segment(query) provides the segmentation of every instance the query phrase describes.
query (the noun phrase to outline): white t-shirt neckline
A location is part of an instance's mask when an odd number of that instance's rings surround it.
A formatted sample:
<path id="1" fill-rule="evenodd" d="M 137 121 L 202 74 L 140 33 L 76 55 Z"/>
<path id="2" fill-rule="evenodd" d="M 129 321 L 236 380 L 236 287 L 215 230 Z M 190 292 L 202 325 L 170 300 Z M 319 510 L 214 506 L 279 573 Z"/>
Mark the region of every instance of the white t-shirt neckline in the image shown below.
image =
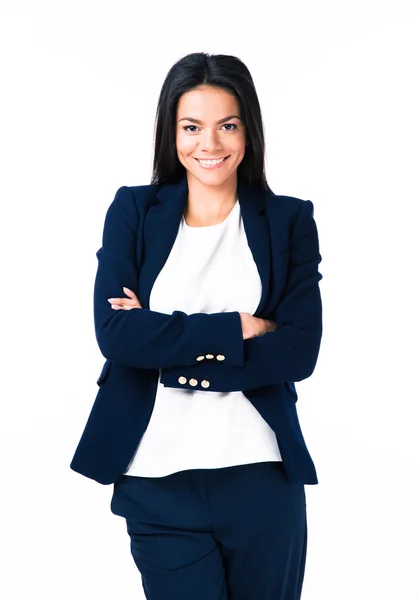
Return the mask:
<path id="1" fill-rule="evenodd" d="M 225 225 L 229 220 L 237 209 L 239 202 L 237 199 L 235 204 L 225 219 L 219 223 L 213 225 L 203 226 L 191 226 L 187 224 L 184 215 L 182 215 L 182 223 L 187 231 L 194 230 L 200 231 L 205 230 L 212 230 L 221 226 Z"/>

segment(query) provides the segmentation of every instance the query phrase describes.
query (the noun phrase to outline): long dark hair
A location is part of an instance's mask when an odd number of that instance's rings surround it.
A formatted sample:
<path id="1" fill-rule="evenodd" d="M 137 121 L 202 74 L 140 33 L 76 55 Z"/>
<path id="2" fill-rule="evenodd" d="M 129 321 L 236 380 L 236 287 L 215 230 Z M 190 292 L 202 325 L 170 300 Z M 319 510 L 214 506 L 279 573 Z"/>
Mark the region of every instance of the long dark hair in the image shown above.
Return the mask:
<path id="1" fill-rule="evenodd" d="M 258 186 L 270 191 L 265 174 L 265 144 L 261 111 L 255 87 L 250 72 L 244 63 L 235 56 L 225 55 L 211 55 L 203 52 L 188 54 L 173 65 L 169 71 L 163 84 L 159 97 L 155 122 L 153 171 L 151 184 L 159 185 L 177 182 L 185 173 L 185 168 L 178 159 L 175 145 L 176 135 L 176 112 L 179 99 L 185 93 L 201 85 L 208 85 L 213 87 L 222 88 L 236 97 L 239 105 L 240 115 L 247 131 L 248 143 L 244 157 L 237 170 L 237 180 L 251 186 Z"/>

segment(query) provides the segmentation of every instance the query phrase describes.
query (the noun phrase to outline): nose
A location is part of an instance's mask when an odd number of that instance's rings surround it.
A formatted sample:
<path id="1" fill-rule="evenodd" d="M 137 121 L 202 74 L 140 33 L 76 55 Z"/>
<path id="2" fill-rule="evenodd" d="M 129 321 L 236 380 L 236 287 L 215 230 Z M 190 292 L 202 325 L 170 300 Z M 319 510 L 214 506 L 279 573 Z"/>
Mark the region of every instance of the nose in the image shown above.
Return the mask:
<path id="1" fill-rule="evenodd" d="M 218 138 L 217 132 L 212 130 L 208 130 L 201 138 L 200 149 L 209 153 L 215 153 L 221 149 L 222 147 Z"/>

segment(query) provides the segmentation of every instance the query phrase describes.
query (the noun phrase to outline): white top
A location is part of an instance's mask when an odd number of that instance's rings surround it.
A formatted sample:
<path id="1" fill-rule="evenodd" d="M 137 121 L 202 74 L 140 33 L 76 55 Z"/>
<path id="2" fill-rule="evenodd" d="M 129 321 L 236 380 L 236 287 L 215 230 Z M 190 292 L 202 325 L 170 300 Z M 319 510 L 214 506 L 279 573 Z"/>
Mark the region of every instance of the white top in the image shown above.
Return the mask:
<path id="1" fill-rule="evenodd" d="M 210 469 L 257 462 L 282 460 L 274 432 L 241 391 L 226 393 L 165 387 L 160 382 L 160 369 L 154 407 L 148 426 L 125 473 L 133 476 L 160 477 L 180 471 L 199 468 Z M 242 221 L 239 200 L 238 200 L 225 220 L 215 225 L 202 227 L 188 226 L 182 216 L 175 242 L 168 258 L 156 280 L 150 294 L 150 309 L 167 314 L 179 309 L 187 314 L 239 311 L 254 314 L 260 302 L 262 287 L 258 271 L 248 244 Z"/>

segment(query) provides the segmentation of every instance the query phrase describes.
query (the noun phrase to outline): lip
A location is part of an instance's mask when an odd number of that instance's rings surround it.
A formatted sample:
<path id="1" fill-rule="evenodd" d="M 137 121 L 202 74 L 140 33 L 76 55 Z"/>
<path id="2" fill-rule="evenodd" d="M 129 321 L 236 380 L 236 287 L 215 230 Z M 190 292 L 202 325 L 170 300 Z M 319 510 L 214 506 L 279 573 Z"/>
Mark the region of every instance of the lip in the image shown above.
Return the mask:
<path id="1" fill-rule="evenodd" d="M 212 166 L 206 166 L 200 163 L 200 161 L 197 157 L 195 159 L 201 167 L 202 168 L 206 170 L 212 170 L 220 168 L 225 164 L 230 155 L 229 155 L 225 157 L 220 157 L 217 159 L 200 159 L 202 160 L 218 160 L 221 158 L 223 158 L 222 162 L 219 163 Z"/>
<path id="2" fill-rule="evenodd" d="M 207 158 L 201 157 L 203 158 L 194 157 L 196 161 L 197 160 L 218 160 L 222 158 L 227 158 L 231 155 L 229 155 L 222 157 L 217 157 Z"/>

